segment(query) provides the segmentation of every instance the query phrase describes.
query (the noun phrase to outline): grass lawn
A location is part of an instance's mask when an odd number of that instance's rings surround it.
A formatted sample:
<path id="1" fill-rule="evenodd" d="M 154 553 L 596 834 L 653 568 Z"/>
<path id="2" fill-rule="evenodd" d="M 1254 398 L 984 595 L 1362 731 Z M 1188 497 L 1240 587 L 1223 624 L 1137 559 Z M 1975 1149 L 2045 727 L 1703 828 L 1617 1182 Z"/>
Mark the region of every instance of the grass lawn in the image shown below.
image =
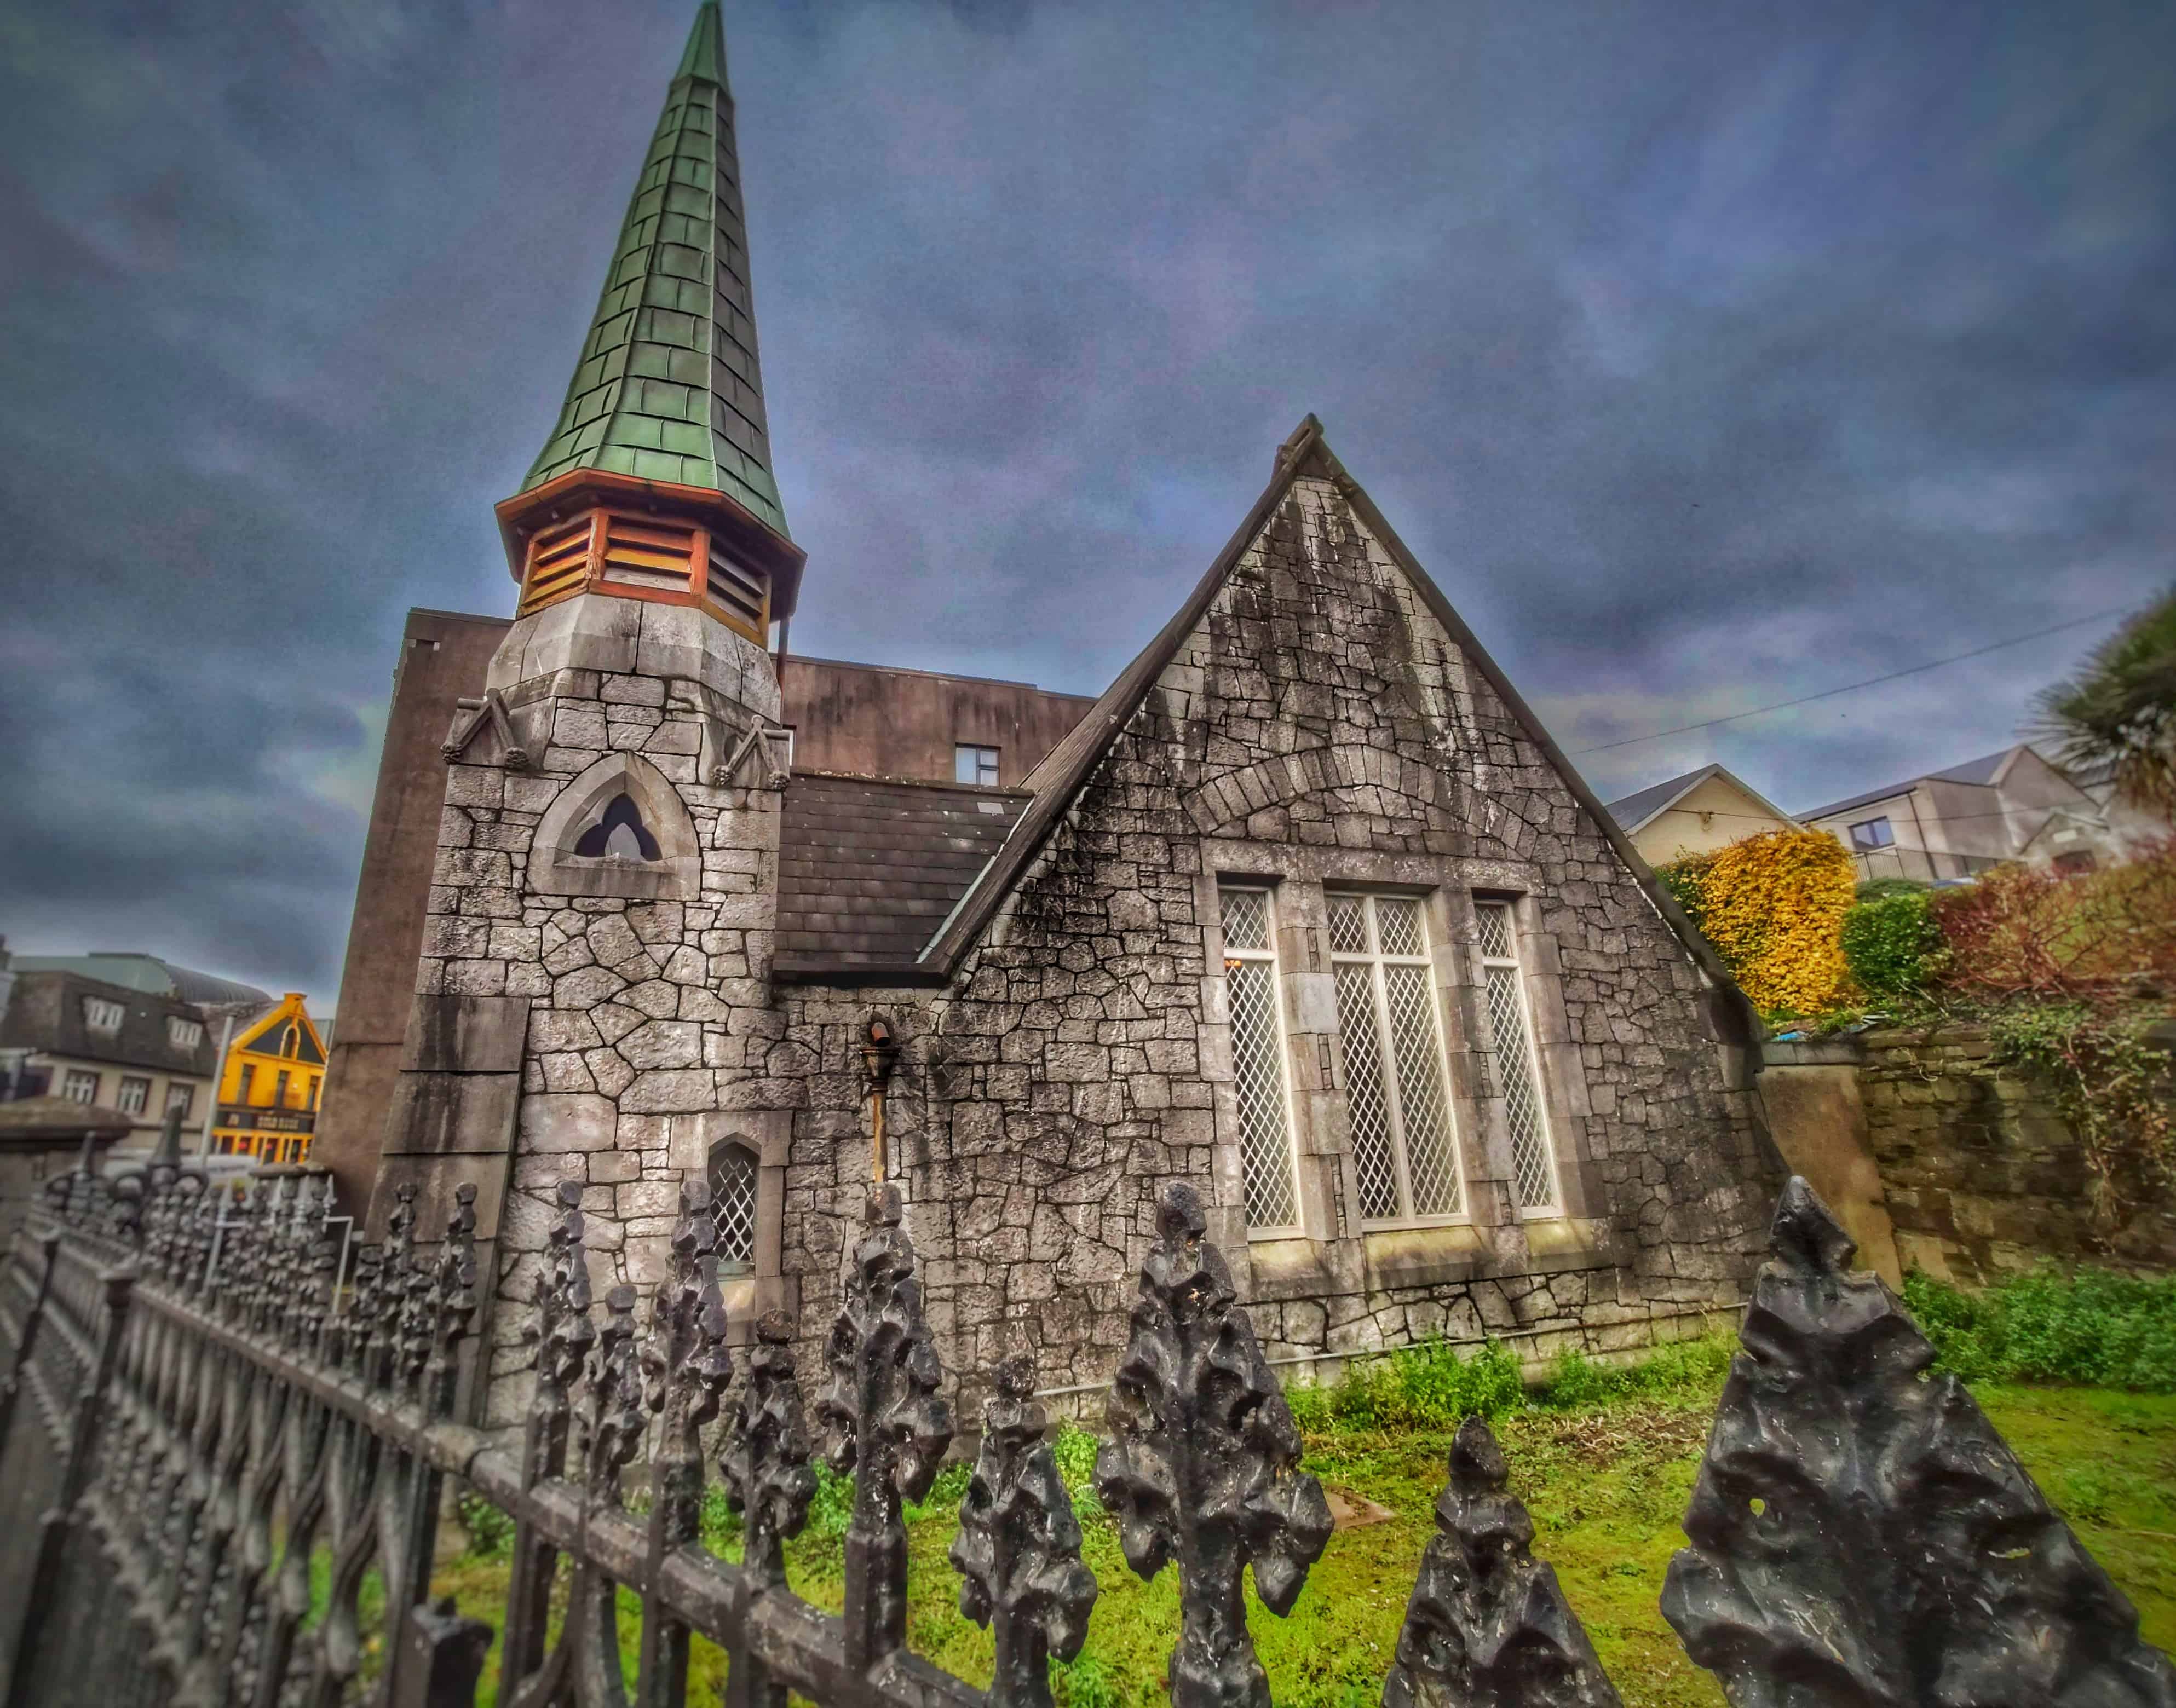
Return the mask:
<path id="1" fill-rule="evenodd" d="M 1685 1659 L 1656 1608 L 1720 1381 L 1672 1395 L 1624 1399 L 1578 1411 L 1526 1410 L 1496 1422 L 1519 1493 L 1536 1518 L 1536 1554 L 1552 1564 L 1629 1708 L 1723 1704 L 1720 1689 Z M 1326 1484 L 1388 1508 L 1391 1520 L 1336 1533 L 1287 1620 L 1253 1606 L 1252 1630 L 1278 1703 L 1360 1706 L 1378 1701 L 1443 1476 L 1450 1432 L 1405 1429 L 1310 1434 L 1308 1467 Z M 2176 1649 L 2176 1397 L 2075 1389 L 1975 1388 L 1990 1417 L 2141 1614 L 2147 1640 Z M 1113 1526 L 1096 1515 L 1085 1521 L 1086 1560 L 1102 1586 L 1082 1656 L 1054 1674 L 1062 1708 L 1162 1703 L 1162 1673 L 1179 1623 L 1175 1571 L 1145 1585 L 1125 1567 Z M 912 1519 L 910 1647 L 977 1685 L 988 1683 L 991 1639 L 957 1613 L 958 1580 L 946 1562 L 956 1491 Z M 842 1569 L 835 1503 L 827 1534 L 803 1536 L 789 1547 L 789 1576 L 797 1592 L 828 1610 L 840 1607 Z M 496 1623 L 503 1614 L 506 1563 L 467 1556 L 442 1564 L 433 1589 L 459 1595 L 464 1611 Z M 722 1683 L 723 1656 L 699 1641 L 690 1700 Z M 622 1640 L 631 1680 L 635 1629 L 632 1601 L 622 1596 Z M 481 1700 L 494 1700 L 498 1661 L 493 1650 Z"/>

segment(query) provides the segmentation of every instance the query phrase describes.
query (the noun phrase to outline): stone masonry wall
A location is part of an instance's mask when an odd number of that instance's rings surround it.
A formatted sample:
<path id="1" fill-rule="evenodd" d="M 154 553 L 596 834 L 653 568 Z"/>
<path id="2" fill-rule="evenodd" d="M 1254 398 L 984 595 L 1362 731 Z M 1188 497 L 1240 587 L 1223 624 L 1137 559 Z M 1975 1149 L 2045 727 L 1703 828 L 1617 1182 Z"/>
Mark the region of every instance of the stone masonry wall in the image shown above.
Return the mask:
<path id="1" fill-rule="evenodd" d="M 1303 478 L 1240 563 L 951 984 L 940 992 L 784 988 L 774 1101 L 792 1109 L 783 1260 L 798 1282 L 803 1344 L 813 1352 L 835 1306 L 841 1239 L 865 1193 L 869 1157 L 853 1047 L 871 1011 L 887 1012 L 907 1042 L 889 1107 L 894 1153 L 941 1352 L 966 1389 L 1011 1345 L 1037 1347 L 1045 1386 L 1101 1381 L 1114 1363 L 1159 1195 L 1174 1180 L 1200 1186 L 1272 1356 L 1350 1352 L 1433 1335 L 1508 1336 L 1535 1355 L 1572 1343 L 1605 1350 L 1690 1332 L 1743 1297 L 1777 1186 L 1743 1092 L 1728 1085 L 1694 964 L 1565 786 L 1327 479 Z M 1357 1227 L 1319 887 L 1325 880 L 1425 889 L 1472 1221 L 1384 1234 Z M 1281 962 L 1307 1226 L 1303 1237 L 1248 1243 L 1243 1224 L 1232 1062 L 1216 898 L 1218 872 L 1278 879 Z M 1567 1215 L 1523 1221 L 1515 1205 L 1500 1083 L 1472 951 L 1472 890 L 1516 895 Z"/>
<path id="2" fill-rule="evenodd" d="M 1891 1031 L 1866 1035 L 1858 1085 L 1901 1263 L 1940 1277 L 1977 1286 L 2052 1261 L 2152 1270 L 2176 1269 L 2176 1194 L 2120 1210 L 2107 1221 L 2096 1217 L 2088 1170 L 2077 1139 L 2042 1085 L 1991 1062 L 1992 1044 L 1983 1030 L 1958 1028 L 1930 1036 Z"/>
<path id="3" fill-rule="evenodd" d="M 502 1424 L 522 1415 L 535 1351 L 522 1337 L 560 1182 L 581 1183 L 596 1292 L 623 1280 L 646 1287 L 666 1274 L 680 1180 L 702 1172 L 706 1146 L 730 1126 L 760 1127 L 763 1083 L 786 1028 L 769 999 L 780 795 L 767 787 L 710 787 L 701 769 L 759 717 L 776 717 L 776 687 L 765 655 L 699 612 L 585 596 L 514 625 L 495 666 L 533 769 L 509 770 L 482 745 L 451 767 L 418 977 L 418 994 L 529 999 L 514 1161 L 495 1232 L 498 1279 L 487 1421 Z M 659 895 L 539 893 L 552 884 L 639 889 L 650 878 L 622 872 L 548 878 L 540 839 L 564 791 L 616 753 L 639 755 L 652 791 L 645 816 L 687 893 Z"/>

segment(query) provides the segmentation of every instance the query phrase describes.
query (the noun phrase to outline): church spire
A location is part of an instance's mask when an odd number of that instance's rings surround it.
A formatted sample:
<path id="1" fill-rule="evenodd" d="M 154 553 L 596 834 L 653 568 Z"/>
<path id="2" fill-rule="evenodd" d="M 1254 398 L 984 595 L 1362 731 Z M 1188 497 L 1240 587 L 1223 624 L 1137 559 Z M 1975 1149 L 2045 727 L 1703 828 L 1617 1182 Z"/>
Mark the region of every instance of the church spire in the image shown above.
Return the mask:
<path id="1" fill-rule="evenodd" d="M 772 470 L 748 278 L 746 230 L 718 0 L 705 0 L 699 9 L 619 235 L 606 283 L 556 426 L 516 497 L 498 507 L 515 575 L 523 584 L 522 615 L 581 590 L 687 598 L 752 631 L 790 612 L 802 555 L 792 545 Z M 608 517 L 585 533 L 569 527 L 582 499 L 625 500 L 639 494 L 636 509 L 708 509 L 710 555 L 730 559 L 721 577 L 647 525 L 630 525 L 617 570 Z"/>

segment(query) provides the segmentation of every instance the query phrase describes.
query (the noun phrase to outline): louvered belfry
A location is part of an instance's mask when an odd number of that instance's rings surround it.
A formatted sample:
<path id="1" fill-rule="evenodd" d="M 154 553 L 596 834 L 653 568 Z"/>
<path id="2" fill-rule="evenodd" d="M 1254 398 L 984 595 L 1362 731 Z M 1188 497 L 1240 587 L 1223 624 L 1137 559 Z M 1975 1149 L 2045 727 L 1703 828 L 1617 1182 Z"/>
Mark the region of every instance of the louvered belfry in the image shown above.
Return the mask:
<path id="1" fill-rule="evenodd" d="M 772 620 L 791 614 L 801 566 L 772 473 L 748 273 L 745 220 L 719 6 L 700 8 L 620 232 L 600 302 L 554 429 L 518 493 L 497 508 L 523 617 L 584 592 L 695 606 L 762 645 Z"/>

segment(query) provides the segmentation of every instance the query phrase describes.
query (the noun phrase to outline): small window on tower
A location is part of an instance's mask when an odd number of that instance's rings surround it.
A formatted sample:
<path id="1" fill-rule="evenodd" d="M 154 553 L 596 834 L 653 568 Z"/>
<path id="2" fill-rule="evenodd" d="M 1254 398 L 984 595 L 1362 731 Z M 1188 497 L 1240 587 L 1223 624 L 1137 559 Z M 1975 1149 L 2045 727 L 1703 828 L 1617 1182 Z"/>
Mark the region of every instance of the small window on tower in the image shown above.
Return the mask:
<path id="1" fill-rule="evenodd" d="M 753 1265 L 759 1183 L 758 1159 L 746 1145 L 723 1140 L 710 1148 L 707 1170 L 716 1238 L 714 1252 L 721 1275 L 749 1274 Z"/>
<path id="2" fill-rule="evenodd" d="M 623 792 L 614 797 L 596 821 L 583 832 L 573 851 L 577 856 L 588 858 L 607 857 L 631 862 L 655 862 L 661 857 L 659 846 L 631 797 Z"/>
<path id="3" fill-rule="evenodd" d="M 995 787 L 998 782 L 999 749 L 996 748 L 967 744 L 956 744 L 955 748 L 955 781 L 960 783 Z"/>

